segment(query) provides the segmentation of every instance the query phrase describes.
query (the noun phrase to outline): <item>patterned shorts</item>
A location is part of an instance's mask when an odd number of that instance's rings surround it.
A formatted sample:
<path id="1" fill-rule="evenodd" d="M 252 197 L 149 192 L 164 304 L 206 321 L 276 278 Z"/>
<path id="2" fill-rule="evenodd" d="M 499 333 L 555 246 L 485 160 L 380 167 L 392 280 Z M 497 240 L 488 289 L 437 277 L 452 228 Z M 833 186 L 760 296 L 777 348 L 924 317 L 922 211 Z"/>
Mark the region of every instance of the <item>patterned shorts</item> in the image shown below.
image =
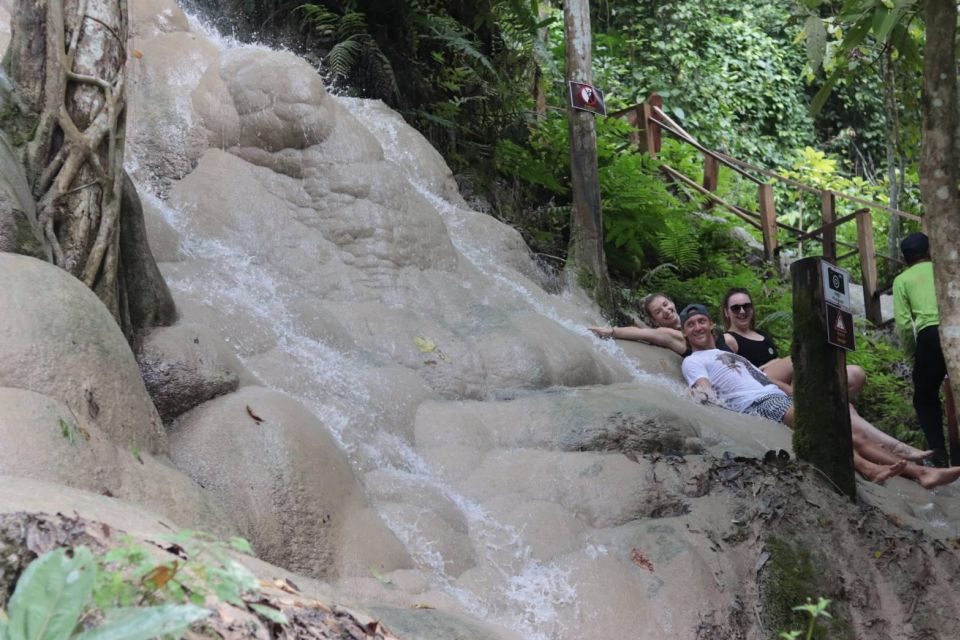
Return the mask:
<path id="1" fill-rule="evenodd" d="M 793 403 L 791 398 L 783 394 L 770 394 L 759 399 L 754 402 L 745 409 L 742 413 L 761 417 L 778 422 L 782 422 L 785 414 L 792 407 Z"/>

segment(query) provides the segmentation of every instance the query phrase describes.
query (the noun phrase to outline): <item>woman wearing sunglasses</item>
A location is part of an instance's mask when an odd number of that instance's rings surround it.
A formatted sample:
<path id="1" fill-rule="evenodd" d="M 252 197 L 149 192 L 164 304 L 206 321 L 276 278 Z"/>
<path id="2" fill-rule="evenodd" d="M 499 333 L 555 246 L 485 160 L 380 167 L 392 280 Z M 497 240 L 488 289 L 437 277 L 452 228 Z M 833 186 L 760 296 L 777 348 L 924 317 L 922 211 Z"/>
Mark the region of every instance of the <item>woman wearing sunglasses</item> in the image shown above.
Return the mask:
<path id="1" fill-rule="evenodd" d="M 742 288 L 730 288 L 724 297 L 722 308 L 723 322 L 726 332 L 727 342 L 732 351 L 741 355 L 764 372 L 769 378 L 792 385 L 793 373 L 793 363 L 790 357 L 780 357 L 776 345 L 770 336 L 756 330 L 755 325 L 756 318 L 752 299 L 748 291 Z M 856 365 L 848 365 L 847 370 L 848 396 L 851 401 L 859 394 L 866 380 L 865 370 Z"/>

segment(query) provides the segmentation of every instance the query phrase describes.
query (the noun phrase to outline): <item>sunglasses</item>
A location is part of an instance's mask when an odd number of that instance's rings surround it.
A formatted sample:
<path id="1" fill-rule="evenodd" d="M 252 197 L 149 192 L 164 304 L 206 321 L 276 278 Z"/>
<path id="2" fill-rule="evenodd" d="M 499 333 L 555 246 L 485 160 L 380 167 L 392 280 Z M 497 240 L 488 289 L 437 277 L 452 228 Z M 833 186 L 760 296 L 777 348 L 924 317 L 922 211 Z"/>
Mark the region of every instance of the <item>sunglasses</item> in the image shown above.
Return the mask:
<path id="1" fill-rule="evenodd" d="M 746 312 L 753 309 L 753 303 L 745 303 L 743 304 L 734 304 L 729 306 L 730 310 L 736 313 Z"/>

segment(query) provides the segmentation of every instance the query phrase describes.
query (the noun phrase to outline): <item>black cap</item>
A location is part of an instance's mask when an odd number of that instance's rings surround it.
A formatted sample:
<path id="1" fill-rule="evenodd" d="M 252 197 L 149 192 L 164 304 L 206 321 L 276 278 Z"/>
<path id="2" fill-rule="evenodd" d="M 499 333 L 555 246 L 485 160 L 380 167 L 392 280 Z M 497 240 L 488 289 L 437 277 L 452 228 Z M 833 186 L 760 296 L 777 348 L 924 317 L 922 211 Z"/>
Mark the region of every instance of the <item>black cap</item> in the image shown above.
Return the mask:
<path id="1" fill-rule="evenodd" d="M 679 315 L 681 324 L 681 328 L 685 325 L 686 321 L 694 316 L 701 315 L 706 316 L 709 320 L 710 314 L 706 306 L 698 303 L 690 304 L 683 308 Z"/>
<path id="2" fill-rule="evenodd" d="M 901 241 L 900 246 L 904 258 L 908 263 L 912 263 L 926 256 L 929 251 L 929 240 L 927 235 L 921 232 L 916 232 L 909 235 Z"/>

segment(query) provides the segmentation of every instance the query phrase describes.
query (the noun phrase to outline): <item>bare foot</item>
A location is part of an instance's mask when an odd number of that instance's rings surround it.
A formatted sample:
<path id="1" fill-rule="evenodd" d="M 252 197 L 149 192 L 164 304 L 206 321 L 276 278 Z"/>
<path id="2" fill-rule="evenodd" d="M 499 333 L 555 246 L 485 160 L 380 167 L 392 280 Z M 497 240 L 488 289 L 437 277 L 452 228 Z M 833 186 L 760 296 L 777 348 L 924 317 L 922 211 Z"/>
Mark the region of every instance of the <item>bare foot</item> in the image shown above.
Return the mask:
<path id="1" fill-rule="evenodd" d="M 898 443 L 893 448 L 891 452 L 896 456 L 912 462 L 919 462 L 931 458 L 934 454 L 934 450 L 927 450 L 923 451 L 903 443 Z"/>
<path id="2" fill-rule="evenodd" d="M 921 467 L 922 471 L 918 472 L 917 479 L 918 483 L 925 488 L 929 489 L 950 483 L 960 478 L 960 467 L 938 468 L 933 468 Z"/>
<path id="3" fill-rule="evenodd" d="M 899 476 L 905 469 L 908 463 L 906 460 L 901 460 L 896 463 L 891 465 L 878 465 L 876 473 L 869 477 L 869 480 L 879 485 L 884 484 L 886 480 L 892 477 Z"/>

